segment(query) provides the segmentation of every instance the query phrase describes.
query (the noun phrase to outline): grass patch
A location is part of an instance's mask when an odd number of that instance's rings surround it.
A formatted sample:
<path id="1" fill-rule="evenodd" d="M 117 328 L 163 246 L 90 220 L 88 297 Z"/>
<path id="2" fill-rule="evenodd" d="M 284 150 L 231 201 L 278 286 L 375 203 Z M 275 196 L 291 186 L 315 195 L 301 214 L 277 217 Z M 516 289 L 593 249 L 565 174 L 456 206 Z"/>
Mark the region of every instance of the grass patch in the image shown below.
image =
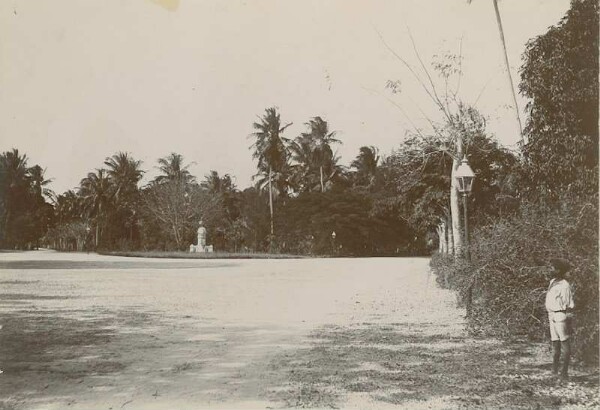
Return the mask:
<path id="1" fill-rule="evenodd" d="M 98 254 L 114 256 L 119 256 L 145 258 L 163 258 L 186 259 L 300 259 L 307 258 L 306 256 L 287 254 L 257 253 L 236 253 L 222 252 L 200 253 L 194 253 L 178 251 L 98 251 Z"/>

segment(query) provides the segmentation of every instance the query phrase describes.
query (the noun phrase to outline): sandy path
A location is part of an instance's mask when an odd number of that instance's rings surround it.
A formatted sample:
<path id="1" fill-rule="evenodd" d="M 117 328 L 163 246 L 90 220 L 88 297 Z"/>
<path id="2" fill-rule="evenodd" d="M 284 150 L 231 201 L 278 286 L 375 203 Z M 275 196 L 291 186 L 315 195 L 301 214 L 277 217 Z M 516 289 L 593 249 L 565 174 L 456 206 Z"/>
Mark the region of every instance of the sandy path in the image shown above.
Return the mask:
<path id="1" fill-rule="evenodd" d="M 20 253 L 0 253 L 0 319 L 5 327 L 0 333 L 0 366 L 5 372 L 0 379 L 4 406 L 30 409 L 206 408 L 255 408 L 297 406 L 383 407 L 387 402 L 362 389 L 347 389 L 326 381 L 311 385 L 296 371 L 312 366 L 302 361 L 315 355 L 315 346 L 351 328 L 355 334 L 394 327 L 403 329 L 404 334 L 443 338 L 446 348 L 453 338 L 462 334 L 462 312 L 455 308 L 455 296 L 437 288 L 428 273 L 428 259 L 414 258 L 263 260 L 147 260 L 80 254 L 62 254 L 41 251 Z M 322 369 L 343 363 L 328 355 Z M 405 340 L 404 348 L 417 347 L 427 341 Z M 368 370 L 371 363 L 360 364 Z M 440 404 L 447 399 L 436 397 Z M 385 336 L 376 343 L 385 343 Z"/>

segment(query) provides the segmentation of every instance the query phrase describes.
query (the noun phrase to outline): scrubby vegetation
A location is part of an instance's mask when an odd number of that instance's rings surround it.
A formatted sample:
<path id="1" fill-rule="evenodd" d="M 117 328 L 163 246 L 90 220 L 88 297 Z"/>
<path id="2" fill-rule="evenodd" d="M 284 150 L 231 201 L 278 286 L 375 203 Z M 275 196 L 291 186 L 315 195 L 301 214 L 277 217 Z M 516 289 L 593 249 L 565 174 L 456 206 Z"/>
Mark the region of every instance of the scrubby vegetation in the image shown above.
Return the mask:
<path id="1" fill-rule="evenodd" d="M 548 333 L 544 299 L 548 284 L 548 260 L 553 257 L 567 258 L 573 266 L 569 279 L 574 289 L 576 306 L 575 351 L 577 357 L 587 363 L 598 365 L 598 272 L 598 50 L 598 3 L 591 1 L 573 1 L 571 9 L 560 23 L 546 34 L 530 41 L 524 54 L 520 89 L 531 101 L 528 106 L 529 115 L 526 129 L 528 141 L 524 148 L 524 158 L 512 172 L 514 207 L 503 214 L 477 220 L 471 243 L 471 263 L 442 253 L 433 257 L 431 264 L 441 284 L 457 290 L 467 302 L 472 298 L 469 322 L 472 330 L 504 336 L 527 335 L 538 340 Z"/>
<path id="2" fill-rule="evenodd" d="M 526 207 L 517 215 L 475 229 L 471 250 L 472 262 L 455 261 L 438 253 L 432 259 L 432 266 L 438 274 L 438 281 L 443 285 L 457 290 L 465 298 L 469 289 L 473 289 L 473 303 L 469 319 L 472 331 L 501 336 L 526 336 L 535 340 L 542 340 L 549 332 L 544 300 L 549 280 L 548 260 L 558 255 L 568 258 L 574 267 L 569 277 L 576 296 L 575 350 L 579 358 L 588 363 L 597 363 L 598 353 L 598 229 L 598 208 L 596 203 L 566 203 L 554 210 Z"/>

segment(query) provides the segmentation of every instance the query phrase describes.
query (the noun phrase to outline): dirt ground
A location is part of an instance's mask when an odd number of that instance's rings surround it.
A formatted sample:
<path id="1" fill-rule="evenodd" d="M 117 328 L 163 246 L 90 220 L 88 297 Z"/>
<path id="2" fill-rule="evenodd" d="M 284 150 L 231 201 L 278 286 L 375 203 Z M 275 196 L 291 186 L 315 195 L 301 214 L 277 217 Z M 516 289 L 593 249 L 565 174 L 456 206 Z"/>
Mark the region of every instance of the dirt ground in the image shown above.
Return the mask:
<path id="1" fill-rule="evenodd" d="M 0 325 L 0 409 L 173 409 L 220 408 L 287 408 L 291 407 L 380 409 L 389 408 L 576 408 L 599 405 L 597 371 L 574 368 L 571 382 L 556 388 L 549 374 L 550 353 L 545 345 L 470 337 L 464 330 L 463 311 L 457 308 L 454 294 L 437 287 L 424 258 L 256 260 L 159 260 L 38 251 L 0 254 Z"/>

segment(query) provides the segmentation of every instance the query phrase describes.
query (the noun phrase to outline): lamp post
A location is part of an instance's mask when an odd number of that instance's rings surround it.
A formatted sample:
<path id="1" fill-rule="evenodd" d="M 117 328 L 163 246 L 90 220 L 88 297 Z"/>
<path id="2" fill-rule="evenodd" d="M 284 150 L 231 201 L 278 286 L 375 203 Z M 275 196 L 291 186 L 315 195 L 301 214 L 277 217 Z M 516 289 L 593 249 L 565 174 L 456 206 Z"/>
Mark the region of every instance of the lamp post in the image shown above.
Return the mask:
<path id="1" fill-rule="evenodd" d="M 468 227 L 468 219 L 467 198 L 471 192 L 475 175 L 468 162 L 465 156 L 456 171 L 455 176 L 458 181 L 458 190 L 463 196 L 464 225 L 465 259 L 470 262 L 469 238 Z"/>
<path id="2" fill-rule="evenodd" d="M 335 241 L 336 239 L 336 235 L 335 231 L 332 231 L 331 237 L 332 249 L 332 254 L 335 255 L 336 251 L 336 245 Z"/>
<path id="3" fill-rule="evenodd" d="M 456 171 L 455 176 L 457 179 L 459 192 L 463 194 L 464 227 L 464 256 L 467 263 L 471 261 L 468 227 L 468 220 L 467 197 L 471 193 L 473 181 L 475 177 L 475 175 L 468 162 L 465 156 Z M 471 316 L 473 284 L 470 284 L 466 293 L 466 310 L 467 316 Z"/>
<path id="4" fill-rule="evenodd" d="M 86 230 L 85 245 L 86 250 L 89 255 L 89 236 L 91 229 L 89 225 L 86 225 Z"/>

